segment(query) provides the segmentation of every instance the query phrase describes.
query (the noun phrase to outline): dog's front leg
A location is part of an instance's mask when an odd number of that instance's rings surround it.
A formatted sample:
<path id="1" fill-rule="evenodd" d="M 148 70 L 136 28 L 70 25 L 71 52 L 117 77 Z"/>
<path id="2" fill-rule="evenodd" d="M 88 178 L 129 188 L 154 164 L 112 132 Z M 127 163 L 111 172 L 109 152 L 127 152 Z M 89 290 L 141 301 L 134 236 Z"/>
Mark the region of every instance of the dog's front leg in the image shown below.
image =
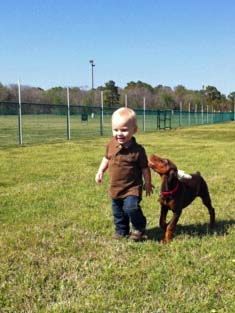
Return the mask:
<path id="1" fill-rule="evenodd" d="M 168 211 L 168 207 L 167 207 L 163 205 L 161 207 L 160 219 L 159 222 L 159 226 L 162 228 L 163 232 L 163 236 L 161 242 L 164 242 L 166 230 L 167 228 L 167 224 L 166 220 Z"/>
<path id="2" fill-rule="evenodd" d="M 164 239 L 164 243 L 166 243 L 170 242 L 173 238 L 175 229 L 178 221 L 180 217 L 182 211 L 180 210 L 181 211 L 177 211 L 173 212 L 173 216 L 169 223 L 167 225 Z"/>

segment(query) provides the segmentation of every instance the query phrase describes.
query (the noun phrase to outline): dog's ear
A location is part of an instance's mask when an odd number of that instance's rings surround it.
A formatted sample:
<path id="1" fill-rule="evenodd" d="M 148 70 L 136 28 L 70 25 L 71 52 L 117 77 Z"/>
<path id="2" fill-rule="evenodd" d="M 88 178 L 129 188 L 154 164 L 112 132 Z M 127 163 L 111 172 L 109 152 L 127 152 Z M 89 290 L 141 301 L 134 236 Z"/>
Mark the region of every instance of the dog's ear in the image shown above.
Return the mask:
<path id="1" fill-rule="evenodd" d="M 172 168 L 169 172 L 168 177 L 168 182 L 171 183 L 176 177 L 177 179 L 177 169 Z"/>
<path id="2" fill-rule="evenodd" d="M 167 159 L 169 167 L 173 170 L 176 170 L 177 172 L 177 167 L 171 160 Z"/>
<path id="3" fill-rule="evenodd" d="M 162 159 L 162 163 L 166 166 L 169 166 L 170 165 L 170 161 L 167 159 Z"/>

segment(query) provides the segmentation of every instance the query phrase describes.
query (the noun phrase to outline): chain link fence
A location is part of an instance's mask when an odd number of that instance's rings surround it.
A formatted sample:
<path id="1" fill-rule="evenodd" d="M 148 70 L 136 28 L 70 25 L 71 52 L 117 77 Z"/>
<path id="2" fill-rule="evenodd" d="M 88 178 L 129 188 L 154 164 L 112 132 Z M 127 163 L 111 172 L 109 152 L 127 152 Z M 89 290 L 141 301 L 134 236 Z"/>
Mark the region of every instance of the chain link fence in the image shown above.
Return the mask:
<path id="1" fill-rule="evenodd" d="M 61 105 L 46 104 L 24 103 L 0 102 L 0 147 L 21 144 L 29 144 L 40 143 L 59 142 L 65 140 L 76 140 L 84 138 L 92 138 L 96 136 L 111 136 L 111 115 L 116 108 L 106 108 L 93 106 Z M 190 112 L 178 110 L 154 110 L 136 109 L 139 131 L 142 132 L 151 132 L 155 131 L 181 127 L 189 127 L 193 125 L 211 124 L 229 121 L 234 121 L 234 112 L 211 112 L 207 111 L 195 112 Z"/>

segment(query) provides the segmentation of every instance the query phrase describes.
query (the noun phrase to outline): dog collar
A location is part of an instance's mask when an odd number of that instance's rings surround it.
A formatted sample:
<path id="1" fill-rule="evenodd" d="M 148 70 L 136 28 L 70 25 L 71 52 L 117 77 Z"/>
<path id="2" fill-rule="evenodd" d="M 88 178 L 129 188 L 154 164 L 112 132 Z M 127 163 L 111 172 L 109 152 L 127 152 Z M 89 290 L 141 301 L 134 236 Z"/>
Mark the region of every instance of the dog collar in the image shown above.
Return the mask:
<path id="1" fill-rule="evenodd" d="M 176 193 L 179 187 L 179 184 L 178 181 L 176 186 L 173 190 L 167 191 L 161 191 L 161 196 L 165 197 L 172 196 Z"/>

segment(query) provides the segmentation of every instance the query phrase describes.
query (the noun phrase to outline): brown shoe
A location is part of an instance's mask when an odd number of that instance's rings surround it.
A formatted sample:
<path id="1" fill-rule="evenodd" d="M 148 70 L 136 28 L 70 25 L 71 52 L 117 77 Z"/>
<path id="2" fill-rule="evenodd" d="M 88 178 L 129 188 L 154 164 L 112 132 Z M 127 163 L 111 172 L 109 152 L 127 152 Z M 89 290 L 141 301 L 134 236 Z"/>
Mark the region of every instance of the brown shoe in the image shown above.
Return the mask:
<path id="1" fill-rule="evenodd" d="M 135 230 L 131 232 L 129 237 L 131 240 L 138 241 L 143 241 L 148 239 L 148 238 L 144 231 L 143 232 L 136 230 Z"/>
<path id="2" fill-rule="evenodd" d="M 118 233 L 116 233 L 113 235 L 113 239 L 118 240 L 120 240 L 128 238 L 128 236 L 127 235 L 123 235 Z"/>

